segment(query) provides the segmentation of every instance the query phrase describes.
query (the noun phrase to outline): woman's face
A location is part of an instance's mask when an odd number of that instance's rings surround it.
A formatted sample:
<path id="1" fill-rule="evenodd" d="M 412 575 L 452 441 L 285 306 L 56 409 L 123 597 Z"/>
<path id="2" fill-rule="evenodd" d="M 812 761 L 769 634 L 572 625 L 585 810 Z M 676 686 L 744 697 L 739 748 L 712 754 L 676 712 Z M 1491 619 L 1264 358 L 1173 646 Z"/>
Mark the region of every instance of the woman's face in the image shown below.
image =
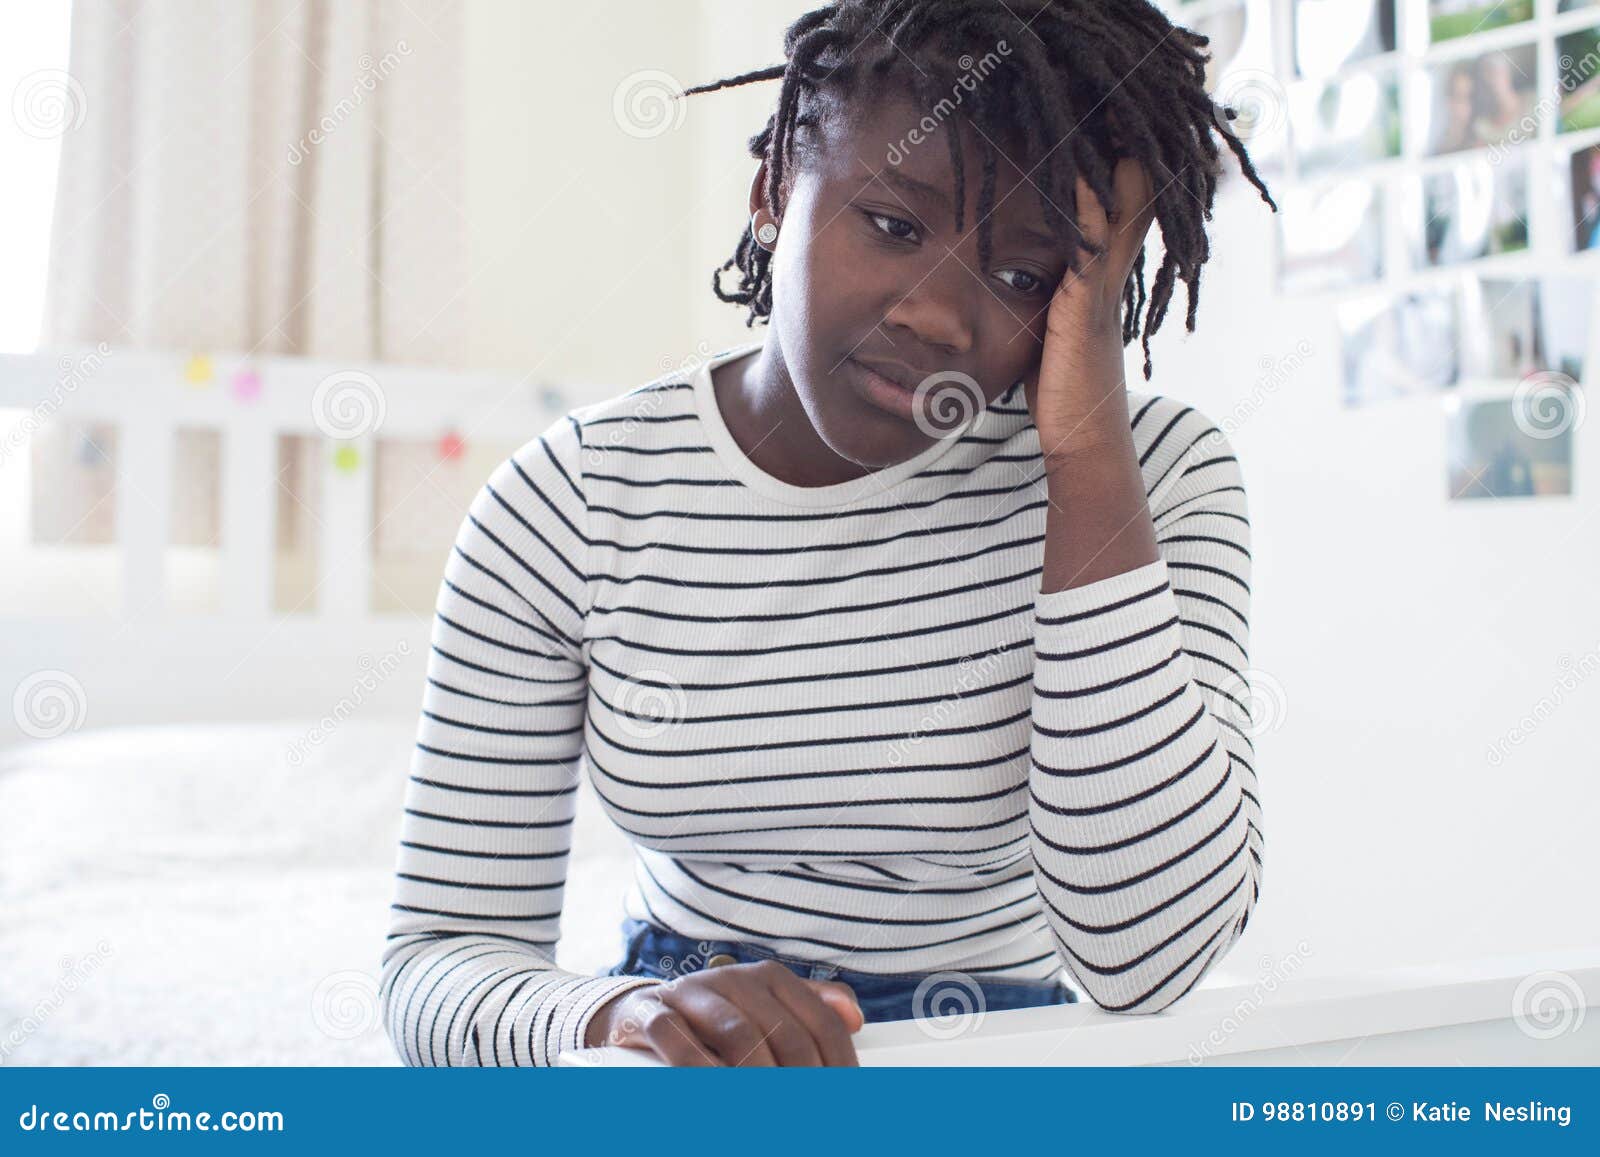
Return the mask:
<path id="1" fill-rule="evenodd" d="M 848 123 L 836 118 L 822 132 L 820 146 L 796 164 L 772 258 L 773 296 L 771 332 L 801 402 L 819 436 L 843 458 L 874 468 L 905 460 L 960 424 L 931 400 L 957 389 L 965 417 L 1038 371 L 1049 301 L 1066 268 L 1061 246 L 1052 239 L 1024 170 L 1032 166 L 997 142 L 991 268 L 979 268 L 975 220 L 981 172 L 977 131 L 951 117 L 927 132 L 928 111 L 901 97 L 878 100 Z M 948 374 L 927 396 L 921 423 L 873 403 L 864 367 L 868 364 L 914 388 L 934 374 Z M 961 123 L 966 190 L 962 234 L 954 233 L 954 173 L 946 134 Z"/>
<path id="2" fill-rule="evenodd" d="M 1485 89 L 1499 98 L 1515 95 L 1515 87 L 1513 82 L 1511 64 L 1508 58 L 1498 54 L 1491 54 L 1482 59 L 1479 66 Z"/>
<path id="3" fill-rule="evenodd" d="M 1448 102 L 1449 114 L 1449 122 L 1452 129 L 1459 131 L 1471 121 L 1474 113 L 1474 81 L 1470 74 L 1458 70 L 1450 77 Z"/>

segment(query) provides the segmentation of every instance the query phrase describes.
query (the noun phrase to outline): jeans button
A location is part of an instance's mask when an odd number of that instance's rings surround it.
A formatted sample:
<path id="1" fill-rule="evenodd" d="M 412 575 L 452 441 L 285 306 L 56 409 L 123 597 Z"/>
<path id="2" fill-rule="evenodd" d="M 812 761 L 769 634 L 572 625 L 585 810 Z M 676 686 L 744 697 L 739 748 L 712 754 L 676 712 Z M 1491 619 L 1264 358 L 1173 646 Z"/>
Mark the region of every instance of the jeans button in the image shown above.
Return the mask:
<path id="1" fill-rule="evenodd" d="M 737 963 L 737 959 L 732 955 L 725 953 L 717 953 L 712 955 L 707 959 L 705 967 L 709 968 L 722 966 Z"/>

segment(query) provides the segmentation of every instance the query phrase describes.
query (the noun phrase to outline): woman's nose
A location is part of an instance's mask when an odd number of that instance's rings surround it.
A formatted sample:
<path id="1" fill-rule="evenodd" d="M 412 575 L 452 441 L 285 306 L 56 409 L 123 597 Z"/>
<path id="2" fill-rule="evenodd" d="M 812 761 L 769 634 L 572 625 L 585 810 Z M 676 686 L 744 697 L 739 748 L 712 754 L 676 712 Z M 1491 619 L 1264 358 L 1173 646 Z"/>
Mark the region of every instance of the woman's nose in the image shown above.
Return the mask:
<path id="1" fill-rule="evenodd" d="M 904 289 L 887 310 L 883 323 L 887 330 L 899 329 L 909 338 L 945 355 L 956 356 L 970 352 L 974 343 L 974 320 L 976 313 L 976 295 L 983 290 L 955 252 L 947 252 L 914 284 Z"/>

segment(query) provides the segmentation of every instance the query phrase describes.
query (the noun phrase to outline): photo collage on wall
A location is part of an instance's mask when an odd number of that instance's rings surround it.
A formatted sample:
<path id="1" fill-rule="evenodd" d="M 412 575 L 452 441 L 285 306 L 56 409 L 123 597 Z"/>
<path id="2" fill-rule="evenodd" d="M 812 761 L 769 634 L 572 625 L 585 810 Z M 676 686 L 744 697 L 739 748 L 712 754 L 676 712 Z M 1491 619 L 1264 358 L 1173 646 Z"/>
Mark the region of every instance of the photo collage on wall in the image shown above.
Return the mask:
<path id="1" fill-rule="evenodd" d="M 1600 242 L 1600 0 L 1176 0 L 1166 6 L 1174 19 L 1213 38 L 1212 95 L 1243 114 L 1233 122 L 1278 199 L 1278 288 L 1286 295 L 1322 295 L 1338 318 L 1344 405 L 1353 409 L 1420 394 L 1439 394 L 1446 407 L 1450 499 L 1571 494 L 1572 436 L 1583 414 L 1582 384 Z"/>

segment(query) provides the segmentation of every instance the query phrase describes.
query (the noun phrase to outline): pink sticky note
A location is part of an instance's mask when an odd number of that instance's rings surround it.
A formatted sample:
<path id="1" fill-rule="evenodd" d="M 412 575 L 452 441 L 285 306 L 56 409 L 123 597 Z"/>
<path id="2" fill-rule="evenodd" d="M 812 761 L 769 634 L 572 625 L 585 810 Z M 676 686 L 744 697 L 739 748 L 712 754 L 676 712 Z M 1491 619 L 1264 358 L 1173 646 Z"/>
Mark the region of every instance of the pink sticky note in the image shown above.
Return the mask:
<path id="1" fill-rule="evenodd" d="M 244 401 L 254 401 L 259 397 L 261 390 L 261 379 L 257 371 L 247 368 L 236 371 L 232 378 L 232 393 L 237 400 Z"/>

